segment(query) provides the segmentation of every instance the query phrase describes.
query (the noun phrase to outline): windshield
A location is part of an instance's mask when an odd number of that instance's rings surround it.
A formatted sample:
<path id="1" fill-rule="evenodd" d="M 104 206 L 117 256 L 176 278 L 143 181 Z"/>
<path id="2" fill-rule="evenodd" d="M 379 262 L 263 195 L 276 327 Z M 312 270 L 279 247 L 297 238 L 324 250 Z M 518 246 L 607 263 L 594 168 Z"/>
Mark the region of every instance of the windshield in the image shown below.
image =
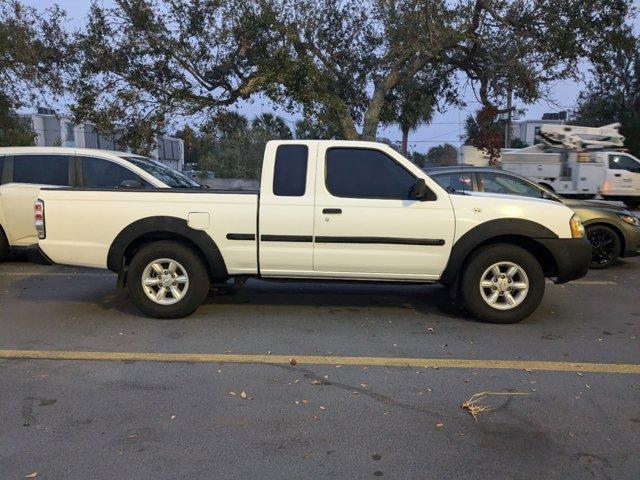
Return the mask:
<path id="1" fill-rule="evenodd" d="M 202 185 L 194 181 L 183 174 L 177 171 L 151 159 L 143 157 L 125 156 L 120 157 L 130 162 L 156 178 L 171 188 L 202 188 Z"/>

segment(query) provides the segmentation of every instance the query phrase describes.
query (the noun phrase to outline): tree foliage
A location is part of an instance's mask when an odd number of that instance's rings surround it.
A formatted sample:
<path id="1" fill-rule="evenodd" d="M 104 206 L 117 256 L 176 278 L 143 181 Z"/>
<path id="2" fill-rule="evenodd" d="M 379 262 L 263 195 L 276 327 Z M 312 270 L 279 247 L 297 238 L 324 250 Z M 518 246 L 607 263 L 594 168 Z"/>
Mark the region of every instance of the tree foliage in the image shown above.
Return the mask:
<path id="1" fill-rule="evenodd" d="M 117 0 L 115 7 L 103 7 L 94 2 L 85 32 L 80 36 L 81 72 L 75 84 L 77 116 L 106 123 L 128 118 L 131 126 L 143 122 L 162 125 L 167 115 L 209 115 L 258 93 L 320 122 L 338 125 L 341 138 L 374 140 L 386 112 L 397 110 L 392 104 L 410 85 L 413 92 L 436 87 L 441 103 L 460 102 L 457 87 L 471 85 L 487 113 L 499 114 L 507 90 L 526 103 L 544 98 L 551 82 L 575 76 L 579 60 L 591 52 L 596 38 L 620 26 L 631 0 L 400 0 L 261 0 L 249 3 L 243 0 Z"/>
<path id="2" fill-rule="evenodd" d="M 588 126 L 601 126 L 618 122 L 622 124 L 621 132 L 626 138 L 625 143 L 633 155 L 640 157 L 640 39 L 634 35 L 631 27 L 626 27 L 605 41 L 592 58 L 591 78 L 579 96 L 576 108 L 571 119 L 571 123 Z"/>
<path id="3" fill-rule="evenodd" d="M 441 166 L 456 165 L 458 162 L 458 149 L 450 144 L 447 143 L 430 148 L 425 157 L 424 166 L 430 165 L 431 166 Z"/>

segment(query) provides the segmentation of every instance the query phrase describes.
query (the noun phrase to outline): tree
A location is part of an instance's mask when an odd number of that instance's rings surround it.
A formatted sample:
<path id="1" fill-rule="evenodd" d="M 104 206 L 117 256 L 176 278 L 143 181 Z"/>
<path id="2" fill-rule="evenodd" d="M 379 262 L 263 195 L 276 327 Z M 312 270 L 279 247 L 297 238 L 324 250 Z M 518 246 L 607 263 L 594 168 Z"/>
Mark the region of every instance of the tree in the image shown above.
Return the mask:
<path id="1" fill-rule="evenodd" d="M 77 116 L 113 122 L 128 116 L 131 123 L 162 123 L 166 115 L 208 115 L 258 93 L 321 122 L 336 120 L 342 138 L 374 140 L 391 93 L 415 81 L 423 83 L 435 71 L 446 91 L 440 93 L 444 104 L 460 100 L 454 87 L 470 84 L 485 109 L 499 113 L 508 89 L 525 103 L 544 97 L 546 87 L 557 80 L 577 75 L 577 63 L 591 50 L 597 37 L 618 28 L 626 15 L 631 0 L 544 0 L 540 1 L 476 0 L 403 0 L 389 1 L 359 0 L 226 0 L 118 0 L 114 8 L 93 5 L 88 26 L 79 41 L 83 67 L 75 85 Z"/>
<path id="2" fill-rule="evenodd" d="M 424 165 L 437 166 L 441 166 L 454 165 L 458 164 L 458 149 L 452 145 L 447 143 L 433 147 L 427 152 Z"/>
<path id="3" fill-rule="evenodd" d="M 571 119 L 571 123 L 588 126 L 601 126 L 618 122 L 622 124 L 621 132 L 625 137 L 625 144 L 634 156 L 640 156 L 640 39 L 634 35 L 631 27 L 626 27 L 602 44 L 601 48 L 592 58 L 591 78 L 578 98 L 577 105 Z"/>
<path id="4" fill-rule="evenodd" d="M 263 113 L 256 117 L 252 122 L 252 129 L 262 130 L 267 136 L 282 139 L 291 139 L 293 134 L 283 118 L 270 113 Z"/>
<path id="5" fill-rule="evenodd" d="M 438 80 L 431 84 L 427 82 L 422 82 L 412 79 L 411 81 L 399 86 L 388 94 L 382 116 L 382 122 L 390 124 L 396 124 L 400 127 L 402 134 L 401 149 L 401 153 L 406 156 L 408 149 L 408 140 L 409 132 L 417 129 L 422 124 L 431 122 L 433 116 L 436 99 L 437 84 Z"/>
<path id="6" fill-rule="evenodd" d="M 73 72 L 73 51 L 69 35 L 64 28 L 65 13 L 56 6 L 41 13 L 36 9 L 23 6 L 18 0 L 0 0 L 0 146 L 32 145 L 36 135 L 31 128 L 22 123 L 16 115 L 16 110 L 26 105 L 32 105 L 36 103 L 46 104 L 64 93 L 66 84 L 65 72 Z"/>

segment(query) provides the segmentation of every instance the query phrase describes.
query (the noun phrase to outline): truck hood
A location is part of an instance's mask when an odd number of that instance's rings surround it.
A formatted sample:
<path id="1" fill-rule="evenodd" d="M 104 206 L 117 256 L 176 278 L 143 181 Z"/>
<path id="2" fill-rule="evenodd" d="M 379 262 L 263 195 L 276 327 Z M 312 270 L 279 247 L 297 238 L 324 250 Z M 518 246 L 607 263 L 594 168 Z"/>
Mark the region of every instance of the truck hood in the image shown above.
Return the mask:
<path id="1" fill-rule="evenodd" d="M 533 204 L 540 204 L 547 205 L 551 204 L 556 205 L 563 205 L 556 201 L 547 199 L 530 197 L 518 195 L 503 194 L 483 192 L 475 192 L 469 192 L 465 193 L 469 196 L 484 198 L 500 201 L 501 200 L 505 202 L 511 202 L 515 201 L 520 202 L 530 202 Z"/>

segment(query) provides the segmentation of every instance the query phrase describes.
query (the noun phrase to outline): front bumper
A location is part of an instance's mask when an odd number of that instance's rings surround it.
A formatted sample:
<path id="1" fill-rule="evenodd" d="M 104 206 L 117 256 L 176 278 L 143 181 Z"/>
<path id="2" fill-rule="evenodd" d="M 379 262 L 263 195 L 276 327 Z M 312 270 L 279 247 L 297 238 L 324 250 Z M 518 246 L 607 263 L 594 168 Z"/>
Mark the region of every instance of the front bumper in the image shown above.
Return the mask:
<path id="1" fill-rule="evenodd" d="M 550 251 L 554 258 L 557 266 L 556 283 L 565 283 L 585 276 L 589 270 L 592 252 L 592 246 L 586 238 L 576 239 L 542 239 L 536 240 Z"/>

